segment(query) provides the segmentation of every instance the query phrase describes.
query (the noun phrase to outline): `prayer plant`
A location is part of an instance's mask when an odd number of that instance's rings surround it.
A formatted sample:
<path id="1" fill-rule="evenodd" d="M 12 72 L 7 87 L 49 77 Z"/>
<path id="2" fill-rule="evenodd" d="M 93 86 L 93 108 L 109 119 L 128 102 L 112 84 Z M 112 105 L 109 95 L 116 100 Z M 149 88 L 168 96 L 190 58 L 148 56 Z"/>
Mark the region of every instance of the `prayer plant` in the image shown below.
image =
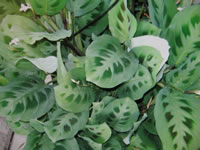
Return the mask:
<path id="1" fill-rule="evenodd" d="M 200 5 L 188 0 L 140 0 L 136 1 L 132 0 L 25 0 L 0 0 L 0 116 L 5 117 L 10 128 L 18 134 L 27 135 L 27 140 L 23 150 L 200 150 L 200 99 L 199 95 L 200 85 Z"/>

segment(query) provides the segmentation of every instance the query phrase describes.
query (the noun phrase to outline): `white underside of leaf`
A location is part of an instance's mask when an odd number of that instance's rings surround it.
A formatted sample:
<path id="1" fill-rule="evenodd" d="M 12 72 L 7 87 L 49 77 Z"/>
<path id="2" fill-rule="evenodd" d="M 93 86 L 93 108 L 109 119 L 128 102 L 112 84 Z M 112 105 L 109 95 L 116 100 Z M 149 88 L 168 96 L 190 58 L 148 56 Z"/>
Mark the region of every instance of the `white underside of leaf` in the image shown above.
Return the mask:
<path id="1" fill-rule="evenodd" d="M 163 39 L 159 37 L 150 35 L 145 35 L 147 36 L 142 36 L 134 38 L 132 38 L 131 43 L 129 49 L 131 50 L 133 48 L 141 46 L 150 46 L 158 50 L 160 53 L 163 59 L 163 61 L 160 67 L 160 70 L 164 64 L 165 64 L 168 59 L 169 55 L 169 49 L 170 47 L 167 40 Z"/>
<path id="2" fill-rule="evenodd" d="M 57 57 L 53 56 L 49 56 L 45 58 L 32 58 L 24 57 L 24 59 L 26 59 L 33 63 L 37 68 L 44 71 L 48 73 L 52 73 L 56 71 L 57 69 Z"/>

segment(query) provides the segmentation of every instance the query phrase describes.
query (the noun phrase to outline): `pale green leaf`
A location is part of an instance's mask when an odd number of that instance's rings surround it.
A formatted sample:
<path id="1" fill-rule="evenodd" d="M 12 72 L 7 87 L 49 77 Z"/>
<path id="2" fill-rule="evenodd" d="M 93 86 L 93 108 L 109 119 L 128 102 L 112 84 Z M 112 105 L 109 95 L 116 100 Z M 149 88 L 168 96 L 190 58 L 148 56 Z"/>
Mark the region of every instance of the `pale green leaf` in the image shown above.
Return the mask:
<path id="1" fill-rule="evenodd" d="M 44 127 L 45 131 L 51 140 L 54 142 L 65 139 L 70 139 L 74 137 L 80 130 L 84 128 L 88 120 L 89 114 L 89 112 L 73 113 L 65 111 L 61 109 L 58 109 L 54 112 L 53 112 L 52 116 L 49 121 L 45 122 Z"/>
<path id="2" fill-rule="evenodd" d="M 54 104 L 55 100 L 54 92 L 52 87 L 45 85 L 43 81 L 37 79 L 27 78 L 20 78 L 13 81 L 7 85 L 0 88 L 0 115 L 5 117 L 10 120 L 15 121 L 21 120 L 26 121 L 30 121 L 28 120 L 33 119 L 38 118 L 42 116 L 50 110 Z"/>
<path id="3" fill-rule="evenodd" d="M 163 61 L 159 64 L 157 65 L 161 65 L 160 66 L 160 70 L 167 61 L 169 56 L 169 49 L 170 47 L 167 40 L 164 39 L 156 36 L 150 35 L 145 35 L 147 36 L 135 37 L 137 38 L 132 38 L 131 43 L 130 49 L 131 48 L 133 48 L 143 46 L 149 46 L 155 48 L 155 51 L 156 49 L 159 56 L 159 53 L 162 57 Z"/>
<path id="4" fill-rule="evenodd" d="M 102 112 L 100 116 L 100 117 L 102 121 L 106 121 L 110 127 L 119 132 L 125 132 L 130 130 L 133 126 L 134 122 L 136 122 L 138 118 L 139 114 L 139 111 L 136 103 L 131 99 L 127 97 L 127 98 L 116 99 L 108 104 Z"/>
<path id="5" fill-rule="evenodd" d="M 169 61 L 170 65 L 174 65 L 179 66 L 185 61 L 189 54 L 198 50 L 199 50 L 200 46 L 200 12 L 200 5 L 196 5 L 185 9 L 178 13 L 177 14 L 172 21 L 167 32 L 167 38 L 171 47 Z"/>
<path id="6" fill-rule="evenodd" d="M 1 24 L 1 30 L 5 35 L 9 36 L 13 39 L 17 38 L 19 40 L 32 45 L 33 44 L 37 41 L 41 40 L 41 39 L 45 38 L 51 41 L 56 41 L 71 36 L 71 31 L 68 31 L 64 29 L 58 30 L 57 32 L 51 33 L 46 32 L 43 28 L 40 27 L 37 23 L 30 19 L 26 17 L 17 15 L 7 15 L 3 20 Z"/>
<path id="7" fill-rule="evenodd" d="M 57 104 L 62 108 L 67 111 L 74 112 L 80 112 L 89 110 L 89 108 L 92 103 L 95 99 L 96 98 L 95 94 L 95 90 L 87 86 L 85 76 L 85 72 L 83 68 L 76 68 L 67 73 L 67 75 L 60 81 L 64 81 L 54 88 L 55 89 L 56 99 Z"/>
<path id="8" fill-rule="evenodd" d="M 154 25 L 148 22 L 149 21 L 142 20 L 138 22 L 137 29 L 135 35 L 136 37 L 146 35 L 152 35 L 159 36 L 161 32 L 161 29 L 160 29 Z"/>
<path id="9" fill-rule="evenodd" d="M 95 125 L 86 125 L 84 131 L 85 135 L 86 135 L 90 138 L 95 142 L 101 144 L 105 143 L 111 136 L 112 131 L 111 130 L 109 126 L 105 123 L 101 124 Z"/>
<path id="10" fill-rule="evenodd" d="M 139 63 L 143 65 L 143 66 L 147 68 L 150 73 L 151 74 L 154 81 L 155 83 L 157 80 L 156 81 L 157 75 L 158 74 L 161 68 L 161 66 L 164 62 L 164 60 L 161 55 L 155 48 L 148 46 L 139 46 L 134 48 L 130 51 L 132 52 L 136 55 L 139 60 Z"/>
<path id="11" fill-rule="evenodd" d="M 156 98 L 156 103 L 155 107 L 154 114 L 156 121 L 156 128 L 159 136 L 162 142 L 163 148 L 163 150 L 184 150 L 182 149 L 189 150 L 196 150 L 200 148 L 199 138 L 200 130 L 199 126 L 200 126 L 199 110 L 200 106 L 200 101 L 199 97 L 196 96 L 191 94 L 184 94 L 180 92 L 170 88 L 166 87 L 160 91 Z"/>
<path id="12" fill-rule="evenodd" d="M 200 90 L 200 86 L 199 85 L 198 87 L 200 76 L 199 78 L 200 70 L 200 52 L 198 51 L 196 51 L 188 56 L 188 58 L 184 63 L 174 70 L 172 70 L 167 74 L 166 79 L 167 84 L 169 84 L 174 87 L 184 91 L 191 90 Z M 197 86 L 193 86 L 196 85 L 198 85 Z"/>
<path id="13" fill-rule="evenodd" d="M 154 80 L 152 78 L 151 74 L 147 68 L 142 65 L 139 64 L 138 70 L 137 71 L 132 78 L 117 89 L 117 95 L 120 97 L 127 97 L 125 96 L 132 98 L 133 100 L 137 100 L 143 97 L 144 94 L 150 89 L 154 86 Z"/>
<path id="14" fill-rule="evenodd" d="M 79 137 L 83 139 L 89 146 L 91 149 L 92 150 L 102 150 L 102 144 L 97 143 L 92 140 L 86 136 L 84 135 L 79 135 Z"/>
<path id="15" fill-rule="evenodd" d="M 129 41 L 134 35 L 136 31 L 137 25 L 137 23 L 135 18 L 131 13 L 127 7 L 127 1 L 125 0 L 119 0 L 119 1 L 115 6 L 114 8 L 110 10 L 108 14 L 109 22 L 109 28 L 113 36 L 119 39 L 120 42 L 123 43 Z M 111 3 L 114 3 L 115 1 L 116 0 L 111 0 Z"/>
<path id="16" fill-rule="evenodd" d="M 92 42 L 92 44 L 87 48 L 86 55 L 86 80 L 92 82 L 101 87 L 106 88 L 111 88 L 116 86 L 130 79 L 136 71 L 138 66 L 138 61 L 134 55 L 130 53 L 125 52 L 121 47 L 119 41 L 115 38 L 111 36 L 107 35 L 103 35 Z"/>

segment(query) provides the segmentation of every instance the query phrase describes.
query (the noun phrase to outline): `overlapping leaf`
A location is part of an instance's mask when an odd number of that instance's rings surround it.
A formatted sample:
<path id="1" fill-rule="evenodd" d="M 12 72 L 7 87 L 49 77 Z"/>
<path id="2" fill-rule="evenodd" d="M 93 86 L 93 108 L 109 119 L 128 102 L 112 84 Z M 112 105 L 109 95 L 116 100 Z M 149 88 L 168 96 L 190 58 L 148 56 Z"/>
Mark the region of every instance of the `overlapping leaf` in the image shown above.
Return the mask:
<path id="1" fill-rule="evenodd" d="M 145 93 L 154 86 L 154 82 L 152 78 L 151 74 L 147 68 L 142 65 L 139 64 L 138 70 L 137 71 L 131 79 L 122 85 L 122 86 L 117 89 L 117 94 L 119 97 L 123 97 L 125 96 L 130 97 L 134 100 L 137 100 L 143 97 L 144 93 Z"/>
<path id="2" fill-rule="evenodd" d="M 127 7 L 127 1 L 125 0 L 119 0 L 119 1 L 112 10 L 110 10 L 108 14 L 109 22 L 109 28 L 113 36 L 119 39 L 120 42 L 123 43 L 128 41 L 132 38 L 136 31 L 137 25 L 137 23 L 135 17 L 132 15 Z M 116 0 L 112 0 L 111 3 L 114 3 L 115 1 Z"/>
<path id="3" fill-rule="evenodd" d="M 160 28 L 165 30 L 169 25 L 172 19 L 177 12 L 177 10 L 176 1 L 174 0 L 148 0 L 149 6 L 150 17 L 152 22 L 153 22 L 153 24 Z"/>
<path id="4" fill-rule="evenodd" d="M 161 32 L 161 29 L 160 29 L 154 25 L 146 21 L 142 20 L 143 21 L 139 21 L 138 24 L 137 29 L 135 34 L 136 38 L 138 36 L 148 35 L 152 35 L 159 36 Z"/>
<path id="5" fill-rule="evenodd" d="M 61 109 L 57 109 L 52 115 L 49 121 L 46 122 L 44 126 L 45 131 L 51 140 L 54 142 L 65 139 L 70 139 L 74 137 L 78 132 L 80 130 L 84 128 L 88 120 L 89 114 L 89 112 L 74 113 L 68 112 L 67 112 Z"/>
<path id="6" fill-rule="evenodd" d="M 59 106 L 65 110 L 72 112 L 78 112 L 87 111 L 92 103 L 95 99 L 95 91 L 89 87 L 87 86 L 85 76 L 85 70 L 82 68 L 76 68 L 72 70 L 69 72 L 67 72 L 63 63 L 62 60 L 60 49 L 59 45 L 58 48 L 58 55 L 57 53 L 58 59 L 58 81 L 59 85 L 55 87 L 56 101 Z"/>
<path id="7" fill-rule="evenodd" d="M 42 134 L 36 131 L 33 131 L 28 135 L 26 144 L 24 148 L 24 150 L 79 150 L 79 147 L 77 142 L 75 138 L 70 139 L 66 140 L 63 140 L 56 143 L 54 143 L 50 140 L 46 134 Z"/>
<path id="8" fill-rule="evenodd" d="M 130 79 L 136 71 L 138 66 L 138 61 L 133 54 L 129 53 L 126 53 L 121 47 L 119 41 L 115 38 L 108 35 L 103 35 L 95 40 L 88 48 L 86 52 L 87 59 L 86 60 L 86 77 L 87 81 L 90 81 L 101 87 L 106 88 L 111 88 L 116 86 Z"/>
<path id="9" fill-rule="evenodd" d="M 177 14 L 172 21 L 169 27 L 169 29 L 167 35 L 168 40 L 171 47 L 170 55 L 169 60 L 170 65 L 174 65 L 179 66 L 185 61 L 189 54 L 190 54 L 195 51 L 199 50 L 200 46 L 200 15 L 199 10 L 200 12 L 200 6 L 198 5 L 194 5 L 196 6 L 191 6 L 193 7 L 186 8 L 178 13 Z"/>
<path id="10" fill-rule="evenodd" d="M 100 3 L 95 9 L 88 13 L 82 16 L 77 18 L 77 24 L 78 24 L 80 28 L 82 28 L 86 25 L 90 23 L 94 20 L 101 15 L 102 15 L 103 12 L 105 12 L 109 5 L 107 0 L 102 0 Z M 108 17 L 107 15 L 101 19 L 93 25 L 89 26 L 88 28 L 83 31 L 83 34 L 91 36 L 90 35 L 93 33 L 97 35 L 98 34 L 99 34 L 104 31 L 108 24 Z"/>
<path id="11" fill-rule="evenodd" d="M 30 3 L 32 7 L 36 14 L 41 15 L 55 15 L 57 14 L 65 7 L 67 0 L 47 0 L 43 1 L 39 0 L 29 0 Z"/>
<path id="12" fill-rule="evenodd" d="M 162 142 L 163 148 L 163 150 L 178 150 L 182 149 L 189 150 L 196 150 L 200 148 L 199 138 L 200 130 L 199 126 L 200 126 L 199 110 L 200 104 L 200 99 L 194 95 L 190 94 L 184 94 L 180 92 L 170 88 L 166 87 L 167 88 L 162 89 L 157 96 L 154 114 L 156 121 L 156 128 L 158 132 L 158 134 Z"/>
<path id="13" fill-rule="evenodd" d="M 86 125 L 85 129 L 84 130 L 85 135 L 86 135 L 94 141 L 94 142 L 102 144 L 106 142 L 111 136 L 112 131 L 111 130 L 109 126 L 105 123 L 101 124 L 95 125 Z"/>
<path id="14" fill-rule="evenodd" d="M 169 72 L 166 77 L 166 82 L 171 85 L 179 89 L 184 91 L 189 90 L 200 90 L 200 86 L 194 86 L 195 84 L 199 84 L 199 82 L 200 76 L 199 78 L 200 70 L 200 52 L 198 51 L 195 52 L 189 55 L 187 60 L 181 65 L 176 69 Z"/>
<path id="15" fill-rule="evenodd" d="M 26 78 L 20 78 L 13 81 L 7 85 L 0 88 L 0 115 L 5 117 L 8 119 L 15 121 L 21 120 L 25 121 L 29 121 L 30 119 L 34 119 L 40 117 L 49 111 L 52 107 L 54 105 L 55 99 L 53 88 L 44 84 L 42 80 L 37 80 L 36 78 L 32 79 Z"/>
<path id="16" fill-rule="evenodd" d="M 109 103 L 102 112 L 101 115 L 101 120 L 103 121 L 105 120 L 108 124 L 111 127 L 115 130 L 119 132 L 125 132 L 129 130 L 133 127 L 133 123 L 137 121 L 139 115 L 139 111 L 137 105 L 132 99 L 128 98 L 120 98 L 122 99 L 117 99 Z"/>
<path id="17" fill-rule="evenodd" d="M 139 46 L 141 47 L 136 47 L 131 50 L 135 55 L 136 53 L 137 58 L 139 59 L 139 63 L 146 67 L 152 76 L 155 83 L 156 81 L 156 77 L 161 68 L 161 66 L 163 63 L 163 59 L 160 53 L 155 48 L 148 46 Z"/>
<path id="18" fill-rule="evenodd" d="M 53 33 L 49 33 L 47 32 L 37 24 L 37 23 L 30 19 L 29 18 L 17 15 L 7 15 L 3 20 L 1 24 L 1 28 L 0 31 L 6 35 L 12 37 L 10 38 L 14 39 L 16 38 L 29 44 L 33 44 L 37 41 L 41 40 L 41 39 L 45 38 L 51 41 L 56 41 L 70 36 L 71 35 L 71 31 L 68 31 L 64 29 L 62 29 L 58 31 Z"/>
<path id="19" fill-rule="evenodd" d="M 75 16 L 81 16 L 93 10 L 94 9 L 100 4 L 101 0 L 94 0 L 96 1 L 88 0 L 68 0 L 67 4 L 67 8 L 74 13 Z"/>

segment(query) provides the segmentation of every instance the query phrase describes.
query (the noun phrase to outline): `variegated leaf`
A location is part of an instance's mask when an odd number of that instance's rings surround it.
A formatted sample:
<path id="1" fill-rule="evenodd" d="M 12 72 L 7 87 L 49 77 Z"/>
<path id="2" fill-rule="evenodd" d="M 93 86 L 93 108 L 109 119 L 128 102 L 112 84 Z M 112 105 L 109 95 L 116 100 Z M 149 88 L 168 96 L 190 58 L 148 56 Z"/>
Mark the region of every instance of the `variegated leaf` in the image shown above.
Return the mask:
<path id="1" fill-rule="evenodd" d="M 77 19 L 77 24 L 78 24 L 80 28 L 82 28 L 86 25 L 90 23 L 94 20 L 101 15 L 102 15 L 102 13 L 106 11 L 106 10 L 109 6 L 109 1 L 105 0 L 102 0 L 100 3 L 95 9 L 88 13 L 82 16 L 77 18 L 76 21 Z M 104 31 L 108 25 L 108 17 L 107 15 L 102 18 L 102 19 L 98 21 L 94 24 L 90 26 L 82 32 L 82 33 L 86 35 L 91 36 L 92 33 L 96 35 L 97 35 Z"/>
<path id="2" fill-rule="evenodd" d="M 31 119 L 39 118 L 49 111 L 51 109 L 55 102 L 55 98 L 53 88 L 49 86 L 44 84 L 44 82 L 35 78 L 34 79 L 24 78 L 20 78 L 13 81 L 7 85 L 0 88 L 0 115 L 5 117 L 13 121 L 23 120 L 24 121 L 28 121 Z"/>
<path id="3" fill-rule="evenodd" d="M 101 0 L 94 0 L 96 1 L 88 0 L 68 0 L 67 3 L 67 8 L 74 13 L 74 15 L 78 17 L 79 16 L 85 15 L 86 14 L 94 9 L 100 4 Z"/>
<path id="4" fill-rule="evenodd" d="M 194 5 L 194 6 L 187 8 L 186 8 L 178 13 L 177 14 L 172 21 L 169 27 L 169 29 L 167 33 L 167 38 L 171 47 L 170 51 L 169 64 L 179 66 L 185 61 L 189 54 L 196 51 L 200 49 L 200 12 L 200 5 Z"/>
<path id="5" fill-rule="evenodd" d="M 57 109 L 52 115 L 49 121 L 45 122 L 44 127 L 45 131 L 50 139 L 54 142 L 65 139 L 70 139 L 74 137 L 80 130 L 84 128 L 88 120 L 89 114 L 89 112 L 88 112 L 75 113 L 67 112 L 61 109 Z"/>
<path id="6" fill-rule="evenodd" d="M 162 29 L 166 29 L 169 25 L 172 19 L 177 12 L 177 10 L 176 1 L 174 0 L 148 0 L 149 6 L 150 18 L 153 23 L 153 24 Z"/>
<path id="7" fill-rule="evenodd" d="M 65 7 L 67 0 L 47 0 L 43 1 L 39 0 L 29 0 L 30 3 L 32 7 L 36 14 L 41 15 L 53 15 L 57 14 Z"/>
<path id="8" fill-rule="evenodd" d="M 94 90 L 86 85 L 85 76 L 85 72 L 83 68 L 76 68 L 67 73 L 66 77 L 64 78 L 65 80 L 63 83 L 55 87 L 56 101 L 58 105 L 62 108 L 67 111 L 74 112 L 80 112 L 89 110 L 89 108 L 92 103 L 95 99 L 96 98 L 95 94 L 95 90 Z"/>
<path id="9" fill-rule="evenodd" d="M 152 78 L 151 74 L 148 69 L 144 66 L 139 64 L 138 70 L 137 71 L 132 78 L 117 89 L 117 93 L 118 97 L 129 97 L 133 99 L 134 100 L 138 100 L 138 99 L 142 98 L 145 93 L 154 86 L 154 80 Z"/>
<path id="10" fill-rule="evenodd" d="M 112 88 L 130 79 L 136 71 L 138 66 L 138 61 L 134 55 L 130 53 L 125 52 L 121 47 L 119 41 L 115 38 L 111 36 L 107 35 L 102 35 L 104 36 L 99 37 L 94 41 L 92 43 L 87 49 L 86 54 L 86 77 L 87 81 L 90 81 L 101 87 L 106 88 Z"/>
<path id="11" fill-rule="evenodd" d="M 85 135 L 86 135 L 90 138 L 95 142 L 101 144 L 105 143 L 111 136 L 112 131 L 111 130 L 109 126 L 105 123 L 101 124 L 95 125 L 86 125 L 84 131 Z"/>
<path id="12" fill-rule="evenodd" d="M 125 132 L 130 130 L 133 126 L 134 122 L 136 122 L 138 118 L 139 114 L 139 111 L 136 103 L 131 99 L 127 97 L 127 98 L 116 99 L 108 104 L 102 112 L 100 116 L 102 121 L 106 121 L 110 127 L 111 127 L 115 130 L 119 132 Z"/>
<path id="13" fill-rule="evenodd" d="M 167 74 L 166 79 L 167 84 L 171 84 L 170 85 L 183 91 L 191 90 L 200 90 L 200 86 L 194 86 L 195 84 L 199 84 L 200 75 L 199 77 L 200 71 L 200 52 L 198 51 L 195 52 L 189 55 L 187 60 L 181 65 L 176 69 L 171 71 Z"/>
<path id="14" fill-rule="evenodd" d="M 109 22 L 109 28 L 111 32 L 114 37 L 118 38 L 121 43 L 128 42 L 134 35 L 136 31 L 137 25 L 136 19 L 135 18 L 131 13 L 127 7 L 127 0 L 119 0 L 119 1 L 115 6 L 114 8 L 110 10 L 108 14 Z M 111 3 L 114 3 L 115 1 L 116 0 L 111 0 Z"/>
<path id="15" fill-rule="evenodd" d="M 146 67 L 152 76 L 154 81 L 155 83 L 156 81 L 156 79 L 157 75 L 161 68 L 162 63 L 163 65 L 164 60 L 159 52 L 159 51 L 152 47 L 148 46 L 138 46 L 140 47 L 136 47 L 131 50 L 135 55 L 136 53 L 137 58 L 139 59 L 139 63 Z"/>
<path id="16" fill-rule="evenodd" d="M 166 87 L 160 91 L 156 98 L 156 103 L 154 113 L 155 118 L 156 122 L 156 128 L 159 136 L 162 142 L 163 148 L 163 150 L 196 150 L 200 149 L 199 137 L 200 131 L 200 119 L 199 115 L 200 101 L 199 97 L 196 96 L 192 94 L 183 94 L 183 93 L 171 88 Z"/>

